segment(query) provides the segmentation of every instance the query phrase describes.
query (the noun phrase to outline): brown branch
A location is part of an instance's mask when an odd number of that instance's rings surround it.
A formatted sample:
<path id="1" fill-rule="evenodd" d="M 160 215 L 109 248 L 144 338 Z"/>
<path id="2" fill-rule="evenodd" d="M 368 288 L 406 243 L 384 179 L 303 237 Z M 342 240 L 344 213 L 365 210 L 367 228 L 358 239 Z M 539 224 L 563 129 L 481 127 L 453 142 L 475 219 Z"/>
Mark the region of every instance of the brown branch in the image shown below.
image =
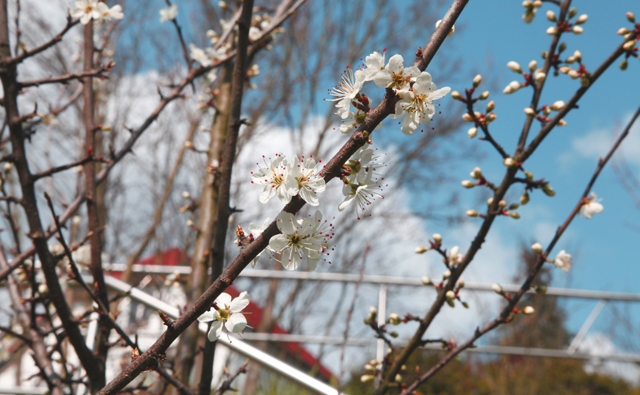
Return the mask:
<path id="1" fill-rule="evenodd" d="M 177 378 L 170 374 L 162 367 L 158 363 L 158 365 L 155 369 L 155 371 L 169 383 L 175 387 L 180 395 L 194 395 L 190 388 L 177 379 Z"/>
<path id="2" fill-rule="evenodd" d="M 46 50 L 61 41 L 64 35 L 74 26 L 79 23 L 79 20 L 74 20 L 69 16 L 67 16 L 67 23 L 61 32 L 49 41 L 31 50 L 26 51 L 19 55 L 0 62 L 0 67 L 5 66 L 14 65 L 23 61 L 26 59 Z"/>
<path id="3" fill-rule="evenodd" d="M 533 281 L 547 260 L 547 257 L 572 221 L 579 212 L 599 175 L 604 167 L 623 141 L 627 136 L 632 126 L 640 115 L 640 107 L 634 115 L 622 134 L 621 134 L 604 159 L 600 158 L 596 169 L 580 198 L 563 224 L 558 228 L 554 237 L 545 251 L 540 257 L 521 287 L 517 293 L 511 295 L 508 303 L 503 309 L 497 318 L 480 329 L 478 328 L 473 336 L 465 342 L 451 351 L 433 367 L 422 375 L 413 383 L 404 390 L 402 394 L 407 395 L 412 394 L 416 390 L 418 386 L 426 381 L 441 369 L 449 362 L 464 350 L 474 347 L 474 342 L 486 333 L 507 322 L 517 304 L 520 300 L 530 289 Z"/>
<path id="4" fill-rule="evenodd" d="M 212 250 L 208 257 L 211 263 L 211 277 L 211 283 L 222 274 L 227 231 L 230 216 L 232 212 L 230 207 L 232 170 L 235 158 L 237 141 L 242 122 L 241 118 L 242 104 L 246 74 L 249 42 L 249 30 L 251 26 L 251 22 L 254 0 L 244 0 L 242 4 L 242 12 L 237 21 L 238 26 L 236 56 L 232 75 L 230 108 L 224 149 L 221 159 L 220 173 L 217 179 L 219 180 L 217 214 L 214 233 Z M 207 341 L 203 353 L 202 372 L 198 389 L 198 395 L 210 395 L 213 370 L 213 362 L 215 351 L 215 343 Z"/>
<path id="5" fill-rule="evenodd" d="M 189 72 L 192 68 L 192 62 L 190 58 L 188 49 L 183 36 L 181 28 L 176 19 L 175 18 L 171 20 L 171 21 L 175 27 L 177 32 L 181 47 L 183 52 L 183 56 L 186 62 Z M 170 0 L 166 0 L 166 5 L 171 6 L 172 4 Z"/>
<path id="6" fill-rule="evenodd" d="M 247 367 L 249 362 L 248 358 L 236 371 L 233 375 L 230 375 L 228 371 L 225 366 L 224 374 L 227 378 L 224 381 L 220 387 L 214 393 L 214 395 L 221 395 L 228 391 L 237 391 L 231 387 L 232 382 L 241 374 L 245 374 L 247 371 Z"/>
<path id="7" fill-rule="evenodd" d="M 83 165 L 94 160 L 93 156 L 89 156 L 85 158 L 68 164 L 55 167 L 49 169 L 32 175 L 34 181 L 41 178 L 53 176 L 54 174 L 79 166 Z"/>
<path id="8" fill-rule="evenodd" d="M 104 73 L 111 70 L 114 63 L 110 63 L 106 65 L 102 65 L 97 69 L 91 69 L 78 73 L 68 74 L 60 76 L 54 77 L 45 78 L 37 80 L 26 81 L 22 82 L 18 82 L 20 88 L 23 88 L 33 86 L 38 86 L 48 84 L 57 83 L 61 83 L 65 84 L 70 81 L 75 80 L 85 79 L 88 77 L 99 77 L 103 79 L 108 77 Z"/>

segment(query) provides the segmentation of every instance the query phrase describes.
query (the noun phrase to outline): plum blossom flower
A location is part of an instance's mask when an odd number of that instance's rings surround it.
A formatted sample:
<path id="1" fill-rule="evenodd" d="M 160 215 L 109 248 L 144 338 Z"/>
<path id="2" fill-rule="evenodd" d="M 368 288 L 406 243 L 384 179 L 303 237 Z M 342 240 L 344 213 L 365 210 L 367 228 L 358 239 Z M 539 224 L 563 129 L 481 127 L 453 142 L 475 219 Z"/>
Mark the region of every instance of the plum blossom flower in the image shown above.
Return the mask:
<path id="1" fill-rule="evenodd" d="M 267 167 L 259 167 L 258 171 L 252 173 L 252 183 L 262 184 L 266 184 L 259 198 L 261 203 L 267 203 L 273 196 L 277 195 L 280 200 L 284 203 L 289 203 L 293 195 L 289 193 L 289 190 L 285 184 L 285 180 L 287 179 L 289 173 L 289 169 L 284 155 L 277 153 L 275 159 L 271 160 Z"/>
<path id="2" fill-rule="evenodd" d="M 324 178 L 319 175 L 316 171 L 317 162 L 312 158 L 305 159 L 304 157 L 299 158 L 295 156 L 288 166 L 289 171 L 285 181 L 285 185 L 288 189 L 288 194 L 294 196 L 299 193 L 302 198 L 309 204 L 313 206 L 318 206 L 319 202 L 316 193 L 325 191 L 325 183 Z"/>
<path id="3" fill-rule="evenodd" d="M 75 8 L 70 10 L 71 17 L 76 18 L 80 18 L 80 22 L 85 25 L 92 19 L 97 19 L 101 17 L 100 12 L 97 7 L 98 5 L 98 0 L 79 0 L 75 2 Z"/>
<path id="4" fill-rule="evenodd" d="M 595 213 L 596 214 L 602 213 L 603 209 L 603 205 L 598 202 L 602 199 L 598 199 L 596 193 L 591 192 L 590 197 L 586 199 L 589 200 L 582 205 L 579 211 L 579 215 L 583 215 L 587 219 L 591 219 Z"/>
<path id="5" fill-rule="evenodd" d="M 567 253 L 563 250 L 561 250 L 557 255 L 553 262 L 555 266 L 565 271 L 569 271 L 572 264 L 572 259 L 571 255 Z"/>
<path id="6" fill-rule="evenodd" d="M 414 78 L 420 75 L 420 71 L 417 67 L 413 66 L 406 68 L 403 65 L 403 57 L 399 53 L 390 58 L 386 67 L 375 74 L 373 81 L 377 86 L 385 88 L 394 88 L 400 90 L 408 88 L 412 78 Z"/>
<path id="7" fill-rule="evenodd" d="M 288 270 L 293 270 L 297 269 L 302 261 L 304 255 L 307 257 L 307 264 L 310 270 L 315 270 L 319 258 L 326 247 L 326 241 L 333 236 L 328 231 L 332 229 L 330 224 L 322 223 L 322 214 L 317 210 L 313 220 L 310 218 L 296 219 L 295 215 L 285 212 L 281 212 L 276 219 L 278 228 L 282 233 L 271 238 L 268 245 L 274 250 L 282 254 L 282 258 L 281 262 L 284 268 Z"/>
<path id="8" fill-rule="evenodd" d="M 334 87 L 330 90 L 330 94 L 336 98 L 328 101 L 337 101 L 336 107 L 338 111 L 335 113 L 343 119 L 347 117 L 350 111 L 351 101 L 357 99 L 358 95 L 364 84 L 365 74 L 362 70 L 358 70 L 354 73 L 352 69 L 347 66 L 347 69 L 342 76 L 338 86 Z"/>
<path id="9" fill-rule="evenodd" d="M 261 235 L 264 231 L 270 224 L 270 219 L 271 218 L 267 217 L 261 226 L 254 223 L 250 223 L 249 226 L 250 233 L 253 235 L 254 239 Z M 259 260 L 259 258 L 265 250 L 262 250 L 251 262 L 252 267 L 255 267 Z M 273 252 L 273 248 L 272 250 L 268 245 L 267 250 Z M 237 244 L 238 240 L 233 241 Z"/>
<path id="10" fill-rule="evenodd" d="M 384 50 L 382 53 L 375 51 L 370 55 L 365 58 L 365 63 L 366 67 L 364 70 L 365 75 L 364 82 L 373 80 L 376 75 L 382 70 L 384 70 L 385 56 Z"/>
<path id="11" fill-rule="evenodd" d="M 101 22 L 109 20 L 119 20 L 124 18 L 124 14 L 123 14 L 121 5 L 115 5 L 110 8 L 103 2 L 99 2 L 97 5 L 97 8 L 100 14 L 98 18 L 93 17 L 98 21 L 96 22 Z"/>
<path id="12" fill-rule="evenodd" d="M 459 248 L 458 246 L 454 246 L 449 252 L 448 257 L 447 256 L 449 267 L 455 267 L 462 263 L 464 256 L 463 254 L 459 253 Z"/>
<path id="13" fill-rule="evenodd" d="M 377 185 L 377 181 L 373 180 L 373 171 L 366 172 L 364 179 L 360 180 L 350 181 L 346 178 L 342 178 L 345 183 L 342 192 L 345 197 L 344 201 L 338 206 L 339 211 L 343 211 L 346 207 L 354 201 L 356 202 L 356 212 L 363 211 L 373 202 L 377 196 L 385 198 L 378 192 L 382 190 L 381 186 Z M 357 219 L 360 219 L 358 215 Z"/>
<path id="14" fill-rule="evenodd" d="M 190 51 L 190 57 L 194 60 L 199 63 L 204 67 L 207 67 L 213 64 L 212 60 L 208 57 L 206 52 L 192 43 L 192 44 L 189 45 Z"/>
<path id="15" fill-rule="evenodd" d="M 258 28 L 254 26 L 252 26 L 249 30 L 249 38 L 251 42 L 254 42 L 261 38 L 262 34 L 261 30 Z"/>
<path id="16" fill-rule="evenodd" d="M 438 89 L 436 85 L 431 81 L 431 75 L 426 72 L 422 72 L 416 79 L 411 91 L 398 91 L 401 100 L 396 103 L 395 114 L 389 115 L 393 119 L 404 118 L 402 122 L 401 131 L 407 135 L 411 135 L 418 129 L 419 125 L 427 122 L 432 118 L 435 111 L 435 107 L 432 101 L 442 98 L 450 91 L 449 87 Z"/>
<path id="17" fill-rule="evenodd" d="M 177 4 L 173 4 L 168 7 L 160 10 L 159 12 L 160 16 L 160 23 L 164 23 L 166 21 L 171 20 L 175 20 L 178 14 L 178 6 Z"/>
<path id="18" fill-rule="evenodd" d="M 221 293 L 216 299 L 214 303 L 213 311 L 207 311 L 198 318 L 199 323 L 213 322 L 207 336 L 209 340 L 213 342 L 219 338 L 222 332 L 223 323 L 229 332 L 236 333 L 242 332 L 247 326 L 247 321 L 241 311 L 249 305 L 250 297 L 248 293 L 244 290 L 238 297 L 234 299 L 227 293 Z"/>
<path id="19" fill-rule="evenodd" d="M 364 183 L 368 172 L 370 172 L 377 177 L 383 176 L 377 172 L 381 167 L 386 167 L 385 163 L 378 161 L 382 155 L 374 156 L 374 149 L 369 148 L 369 144 L 365 144 L 359 148 L 345 164 L 343 168 L 347 171 L 346 179 L 351 182 Z"/>

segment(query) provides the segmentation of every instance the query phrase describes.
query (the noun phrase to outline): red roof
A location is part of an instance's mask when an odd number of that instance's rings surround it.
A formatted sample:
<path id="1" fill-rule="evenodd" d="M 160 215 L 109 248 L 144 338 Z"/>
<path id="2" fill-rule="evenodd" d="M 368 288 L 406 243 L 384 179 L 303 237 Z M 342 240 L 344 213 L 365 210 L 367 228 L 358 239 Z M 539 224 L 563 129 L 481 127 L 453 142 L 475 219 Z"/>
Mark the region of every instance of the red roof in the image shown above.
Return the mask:
<path id="1" fill-rule="evenodd" d="M 296 357 L 303 362 L 306 366 L 310 368 L 318 366 L 318 370 L 321 375 L 328 379 L 333 377 L 331 371 L 321 364 L 319 364 L 317 359 L 299 343 L 282 343 L 290 354 Z M 183 258 L 183 251 L 177 248 L 172 248 L 161 253 L 161 262 L 158 263 L 158 255 L 154 255 L 136 262 L 139 264 L 148 265 L 160 265 L 175 266 L 181 263 Z M 253 327 L 257 327 L 261 320 L 263 312 L 262 308 L 252 301 L 244 311 L 249 312 L 246 316 L 249 326 Z M 272 327 L 271 333 L 276 334 L 288 334 L 288 332 L 277 324 Z M 236 297 L 241 293 L 231 284 L 225 291 L 233 297 Z M 115 277 L 120 277 L 120 272 L 111 274 Z"/>

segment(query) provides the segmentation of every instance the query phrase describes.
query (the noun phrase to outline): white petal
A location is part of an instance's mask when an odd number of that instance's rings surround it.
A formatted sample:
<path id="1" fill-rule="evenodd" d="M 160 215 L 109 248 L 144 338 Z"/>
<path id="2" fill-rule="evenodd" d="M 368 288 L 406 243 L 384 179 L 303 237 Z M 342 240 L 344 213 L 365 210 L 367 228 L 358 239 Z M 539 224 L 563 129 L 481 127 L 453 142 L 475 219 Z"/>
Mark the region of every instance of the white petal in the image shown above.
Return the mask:
<path id="1" fill-rule="evenodd" d="M 268 202 L 275 194 L 276 193 L 276 189 L 273 185 L 269 184 L 267 184 L 259 196 L 259 201 L 264 204 Z"/>
<path id="2" fill-rule="evenodd" d="M 386 87 L 393 82 L 392 75 L 388 70 L 381 70 L 381 71 L 377 73 L 373 79 L 374 83 L 379 87 Z"/>
<path id="3" fill-rule="evenodd" d="M 229 306 L 229 309 L 231 313 L 238 313 L 248 306 L 250 301 L 250 295 L 246 292 L 248 291 L 243 291 L 238 297 L 233 300 Z"/>
<path id="4" fill-rule="evenodd" d="M 313 271 L 316 269 L 317 265 L 317 260 L 316 260 L 309 258 L 307 259 L 307 263 L 309 271 Z"/>
<path id="5" fill-rule="evenodd" d="M 220 321 L 216 321 L 211 324 L 211 327 L 208 333 L 208 337 L 209 341 L 215 341 L 220 337 L 222 330 L 222 322 Z"/>
<path id="6" fill-rule="evenodd" d="M 301 256 L 295 252 L 293 248 L 290 248 L 283 251 L 282 256 L 282 263 L 283 267 L 287 270 L 294 270 L 298 268 L 302 260 Z"/>
<path id="7" fill-rule="evenodd" d="M 289 245 L 289 240 L 285 235 L 281 234 L 272 237 L 269 242 L 269 246 L 274 250 L 279 252 L 281 251 Z"/>
<path id="8" fill-rule="evenodd" d="M 215 301 L 216 305 L 220 308 L 222 308 L 225 306 L 229 306 L 232 300 L 232 297 L 227 293 L 223 292 L 217 297 Z"/>
<path id="9" fill-rule="evenodd" d="M 338 206 L 339 211 L 343 211 L 355 198 L 355 194 L 353 195 L 347 196 L 343 202 Z"/>
<path id="10" fill-rule="evenodd" d="M 392 72 L 396 72 L 396 73 L 403 69 L 403 58 L 401 55 L 397 54 L 390 58 L 389 62 L 387 66 L 387 69 Z"/>
<path id="11" fill-rule="evenodd" d="M 227 330 L 233 333 L 239 333 L 243 331 L 246 327 L 247 323 L 246 319 L 243 314 L 237 313 L 231 315 L 225 324 Z"/>
<path id="12" fill-rule="evenodd" d="M 212 321 L 215 319 L 214 312 L 215 311 L 208 311 L 204 313 L 199 317 L 198 316 L 198 321 L 204 323 Z"/>
<path id="13" fill-rule="evenodd" d="M 309 205 L 313 206 L 317 206 L 319 205 L 319 201 L 315 192 L 312 191 L 308 188 L 304 188 L 300 190 L 300 195 Z"/>
<path id="14" fill-rule="evenodd" d="M 276 219 L 278 228 L 282 233 L 291 235 L 295 233 L 296 229 L 294 223 L 296 221 L 295 216 L 289 213 L 285 212 L 281 212 Z"/>
<path id="15" fill-rule="evenodd" d="M 590 203 L 591 210 L 595 213 L 598 214 L 603 212 L 603 205 L 597 202 L 594 201 Z"/>

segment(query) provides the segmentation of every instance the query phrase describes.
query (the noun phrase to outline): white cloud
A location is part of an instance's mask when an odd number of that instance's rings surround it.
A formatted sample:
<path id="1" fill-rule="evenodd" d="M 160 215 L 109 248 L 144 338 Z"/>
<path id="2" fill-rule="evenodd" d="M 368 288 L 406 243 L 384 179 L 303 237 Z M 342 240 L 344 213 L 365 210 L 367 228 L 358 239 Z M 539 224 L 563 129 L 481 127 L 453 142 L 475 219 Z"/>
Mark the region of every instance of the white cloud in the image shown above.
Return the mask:
<path id="1" fill-rule="evenodd" d="M 613 354 L 620 354 L 621 352 L 607 335 L 600 333 L 594 333 L 587 336 L 578 349 L 580 352 L 592 354 L 594 358 L 585 363 L 584 368 L 589 374 L 595 372 L 620 378 L 635 386 L 640 385 L 640 367 L 632 363 L 628 363 L 612 361 L 608 361 L 601 358 Z"/>
<path id="2" fill-rule="evenodd" d="M 588 132 L 584 135 L 573 139 L 572 144 L 572 153 L 579 157 L 588 158 L 596 158 L 606 155 L 612 146 L 619 134 L 631 119 L 632 115 L 630 112 L 623 118 L 622 122 L 612 125 L 608 128 L 599 128 Z M 636 121 L 631 129 L 629 134 L 623 142 L 619 150 L 623 151 L 625 157 L 628 162 L 636 165 L 640 165 L 640 122 Z M 615 130 L 615 135 L 611 132 Z"/>

